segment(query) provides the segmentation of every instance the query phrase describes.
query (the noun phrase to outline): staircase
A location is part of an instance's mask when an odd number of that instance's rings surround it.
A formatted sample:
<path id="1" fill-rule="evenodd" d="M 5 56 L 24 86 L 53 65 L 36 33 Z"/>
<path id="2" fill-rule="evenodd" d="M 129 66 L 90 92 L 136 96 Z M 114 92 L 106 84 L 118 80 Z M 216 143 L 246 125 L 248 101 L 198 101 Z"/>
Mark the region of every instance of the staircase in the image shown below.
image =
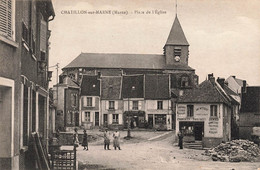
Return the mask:
<path id="1" fill-rule="evenodd" d="M 191 149 L 202 150 L 203 149 L 202 142 L 203 141 L 197 141 L 193 142 L 184 142 L 183 144 L 185 149 L 186 148 Z"/>

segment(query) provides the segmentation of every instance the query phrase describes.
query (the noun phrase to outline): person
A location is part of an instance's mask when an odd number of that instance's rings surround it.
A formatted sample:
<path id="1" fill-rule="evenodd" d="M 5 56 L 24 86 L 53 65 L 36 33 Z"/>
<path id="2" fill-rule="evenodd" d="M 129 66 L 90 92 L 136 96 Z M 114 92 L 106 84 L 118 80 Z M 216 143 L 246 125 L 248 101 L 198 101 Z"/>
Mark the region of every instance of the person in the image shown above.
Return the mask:
<path id="1" fill-rule="evenodd" d="M 110 150 L 109 147 L 110 143 L 109 134 L 107 130 L 105 130 L 104 135 L 104 149 L 107 150 L 105 149 Z"/>
<path id="2" fill-rule="evenodd" d="M 79 145 L 78 135 L 78 131 L 76 127 L 74 130 L 73 137 L 73 142 L 74 148 L 78 147 Z"/>
<path id="3" fill-rule="evenodd" d="M 179 141 L 178 146 L 181 148 L 179 149 L 183 149 L 183 135 L 181 131 L 178 132 L 178 137 Z"/>
<path id="4" fill-rule="evenodd" d="M 82 149 L 87 151 L 88 149 L 88 136 L 86 131 L 84 128 L 83 133 L 84 131 L 83 138 L 82 145 L 84 148 Z"/>
<path id="5" fill-rule="evenodd" d="M 113 142 L 114 148 L 116 151 L 117 147 L 120 151 L 121 150 L 120 145 L 119 139 L 120 135 L 120 133 L 116 130 L 113 134 L 114 139 Z"/>

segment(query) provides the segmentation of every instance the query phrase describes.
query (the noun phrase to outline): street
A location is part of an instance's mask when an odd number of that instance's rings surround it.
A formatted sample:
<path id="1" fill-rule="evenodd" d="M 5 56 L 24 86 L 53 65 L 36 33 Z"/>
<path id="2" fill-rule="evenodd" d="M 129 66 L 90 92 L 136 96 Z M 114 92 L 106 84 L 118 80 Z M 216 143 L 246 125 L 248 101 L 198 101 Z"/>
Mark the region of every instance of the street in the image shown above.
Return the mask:
<path id="1" fill-rule="evenodd" d="M 110 146 L 111 150 L 104 150 L 101 140 L 93 143 L 89 143 L 89 151 L 83 151 L 83 148 L 80 146 L 77 153 L 77 159 L 79 163 L 79 169 L 148 169 L 209 169 L 223 169 L 248 170 L 260 168 L 260 162 L 242 162 L 238 163 L 222 162 L 214 162 L 209 158 L 211 157 L 200 155 L 205 151 L 201 150 L 197 150 L 187 149 L 180 150 L 177 145 L 174 141 L 174 132 L 140 132 L 136 131 L 131 133 L 134 137 L 132 141 L 131 140 L 127 141 L 122 139 L 126 135 L 126 131 L 121 132 L 121 146 L 122 150 L 115 150 Z M 139 138 L 144 134 L 147 135 L 148 138 L 143 137 L 142 139 Z M 140 139 L 140 140 L 136 140 L 136 138 Z"/>

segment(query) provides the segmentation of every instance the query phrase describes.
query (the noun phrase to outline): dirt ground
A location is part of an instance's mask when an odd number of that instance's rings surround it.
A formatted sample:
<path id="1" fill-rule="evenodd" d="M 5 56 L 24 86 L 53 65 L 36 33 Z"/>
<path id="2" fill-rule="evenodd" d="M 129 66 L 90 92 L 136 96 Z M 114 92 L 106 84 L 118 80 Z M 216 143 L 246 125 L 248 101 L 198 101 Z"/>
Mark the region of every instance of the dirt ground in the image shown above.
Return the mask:
<path id="1" fill-rule="evenodd" d="M 132 132 L 133 139 L 129 140 L 122 139 L 126 134 L 126 130 L 121 132 L 121 150 L 115 150 L 110 146 L 111 150 L 104 150 L 103 145 L 103 139 L 101 138 L 94 142 L 89 142 L 89 151 L 83 151 L 81 145 L 77 150 L 77 159 L 79 163 L 79 170 L 88 169 L 127 169 L 136 169 L 155 170 L 159 169 L 163 170 L 166 169 L 177 170 L 181 169 L 186 170 L 192 169 L 193 170 L 197 169 L 202 170 L 216 169 L 239 170 L 256 170 L 260 169 L 260 162 L 241 162 L 237 163 L 221 162 L 213 162 L 210 157 L 201 154 L 205 150 L 200 150 L 186 149 L 180 150 L 175 142 L 174 132 L 156 132 L 136 131 Z M 100 137 L 102 136 L 102 132 L 97 132 Z"/>

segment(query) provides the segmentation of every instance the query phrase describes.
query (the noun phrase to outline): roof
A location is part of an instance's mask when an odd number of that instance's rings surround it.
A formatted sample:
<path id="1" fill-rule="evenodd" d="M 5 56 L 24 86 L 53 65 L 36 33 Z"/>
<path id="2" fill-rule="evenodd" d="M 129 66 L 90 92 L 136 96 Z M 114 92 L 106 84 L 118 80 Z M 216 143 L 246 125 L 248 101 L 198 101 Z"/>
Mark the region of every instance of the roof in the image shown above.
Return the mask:
<path id="1" fill-rule="evenodd" d="M 260 87 L 258 86 L 249 86 L 247 87 L 246 88 L 246 93 L 242 93 L 241 108 L 241 112 L 260 112 Z"/>
<path id="2" fill-rule="evenodd" d="M 122 97 L 125 98 L 144 98 L 144 88 L 143 90 L 144 84 L 143 86 L 144 80 L 144 76 L 142 75 L 132 75 L 130 76 L 123 76 L 122 93 Z"/>
<path id="3" fill-rule="evenodd" d="M 84 96 L 100 96 L 100 81 L 98 80 L 98 76 L 94 76 L 84 75 L 83 76 L 81 84 L 81 95 Z"/>
<path id="4" fill-rule="evenodd" d="M 194 70 L 194 69 L 184 64 L 179 63 L 174 65 L 166 65 L 165 57 L 164 55 L 152 54 L 131 54 L 109 53 L 81 53 L 81 54 L 65 67 L 62 69 L 73 68 L 118 68 L 139 69 L 165 69 L 186 70 Z"/>
<path id="5" fill-rule="evenodd" d="M 122 78 L 118 76 L 116 77 L 112 77 L 112 76 L 110 77 L 102 77 L 101 84 L 101 89 L 102 93 L 101 94 L 101 99 L 109 99 L 114 100 L 121 99 L 121 90 Z"/>
<path id="6" fill-rule="evenodd" d="M 169 76 L 170 75 L 145 75 L 145 98 L 148 99 L 169 99 L 170 97 L 169 77 Z"/>
<path id="7" fill-rule="evenodd" d="M 203 82 L 196 88 L 185 91 L 185 93 L 181 96 L 179 98 L 178 102 L 183 103 L 181 102 L 188 103 L 225 103 L 229 104 L 229 102 L 227 98 L 219 88 L 216 83 L 214 84 L 211 83 L 210 80 L 206 80 Z"/>
<path id="8" fill-rule="evenodd" d="M 188 41 L 187 40 L 184 33 L 179 21 L 177 15 L 176 16 L 173 24 L 169 35 L 167 40 L 166 45 L 189 45 Z"/>

